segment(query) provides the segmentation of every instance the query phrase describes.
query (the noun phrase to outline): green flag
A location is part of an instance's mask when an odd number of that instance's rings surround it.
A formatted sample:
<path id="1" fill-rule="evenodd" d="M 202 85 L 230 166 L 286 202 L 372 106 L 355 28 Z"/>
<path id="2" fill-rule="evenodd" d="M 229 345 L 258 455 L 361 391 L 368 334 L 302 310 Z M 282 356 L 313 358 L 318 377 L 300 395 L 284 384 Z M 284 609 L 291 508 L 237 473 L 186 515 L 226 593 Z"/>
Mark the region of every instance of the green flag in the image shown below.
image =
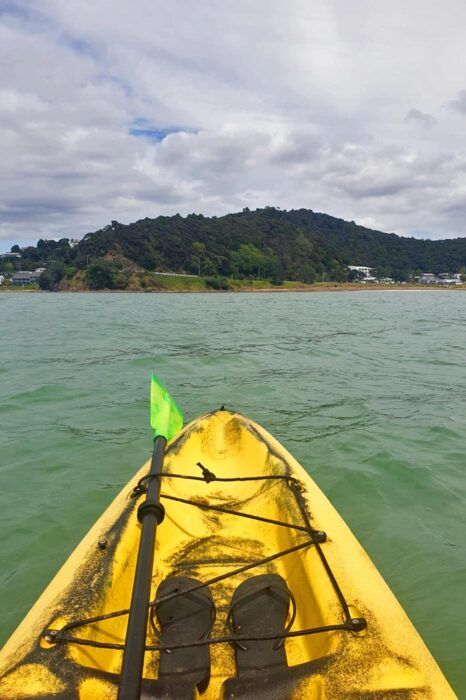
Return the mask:
<path id="1" fill-rule="evenodd" d="M 183 426 L 183 418 L 182 414 L 174 400 L 166 389 L 162 385 L 154 374 L 152 374 L 151 383 L 151 391 L 150 410 L 151 426 L 154 432 L 154 438 L 158 436 L 164 436 L 168 441 L 181 430 Z"/>

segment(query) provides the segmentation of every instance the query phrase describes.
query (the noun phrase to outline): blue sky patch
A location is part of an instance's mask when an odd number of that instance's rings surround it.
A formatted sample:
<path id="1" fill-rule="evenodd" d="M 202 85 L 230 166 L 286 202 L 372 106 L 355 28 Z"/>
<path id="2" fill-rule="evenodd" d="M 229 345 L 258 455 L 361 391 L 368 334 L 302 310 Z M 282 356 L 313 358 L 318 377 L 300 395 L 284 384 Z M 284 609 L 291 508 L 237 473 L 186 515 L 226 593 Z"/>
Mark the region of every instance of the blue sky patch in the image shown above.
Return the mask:
<path id="1" fill-rule="evenodd" d="M 0 16 L 12 19 L 21 24 L 29 29 L 39 29 L 44 30 L 50 27 L 52 23 L 50 19 L 41 11 L 21 3 L 6 0 L 0 4 Z"/>
<path id="2" fill-rule="evenodd" d="M 196 130 L 188 128 L 176 127 L 163 127 L 163 128 L 147 126 L 144 125 L 145 120 L 135 120 L 135 125 L 128 130 L 131 135 L 140 138 L 144 138 L 155 142 L 159 142 L 166 138 L 170 134 L 181 132 L 188 133 L 196 133 Z"/>
<path id="3" fill-rule="evenodd" d="M 90 58 L 97 61 L 100 57 L 99 51 L 89 42 L 66 32 L 61 33 L 61 40 L 65 46 L 76 54 Z"/>

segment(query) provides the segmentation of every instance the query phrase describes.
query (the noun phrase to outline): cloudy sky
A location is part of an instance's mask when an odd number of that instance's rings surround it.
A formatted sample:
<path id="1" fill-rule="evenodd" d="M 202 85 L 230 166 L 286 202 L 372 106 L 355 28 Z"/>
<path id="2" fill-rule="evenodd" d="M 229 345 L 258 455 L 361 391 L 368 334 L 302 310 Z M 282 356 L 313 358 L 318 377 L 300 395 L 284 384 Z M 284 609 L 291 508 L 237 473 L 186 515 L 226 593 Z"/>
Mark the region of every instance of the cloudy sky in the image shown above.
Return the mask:
<path id="1" fill-rule="evenodd" d="M 272 204 L 284 208 L 306 207 L 387 231 L 430 238 L 466 236 L 466 3 L 462 0 L 285 0 L 50 0 L 0 0 L 0 142 L 1 150 L 0 249 L 7 249 L 11 243 L 66 236 L 79 237 L 115 219 L 127 223 L 149 215 L 198 212 L 215 215 Z"/>

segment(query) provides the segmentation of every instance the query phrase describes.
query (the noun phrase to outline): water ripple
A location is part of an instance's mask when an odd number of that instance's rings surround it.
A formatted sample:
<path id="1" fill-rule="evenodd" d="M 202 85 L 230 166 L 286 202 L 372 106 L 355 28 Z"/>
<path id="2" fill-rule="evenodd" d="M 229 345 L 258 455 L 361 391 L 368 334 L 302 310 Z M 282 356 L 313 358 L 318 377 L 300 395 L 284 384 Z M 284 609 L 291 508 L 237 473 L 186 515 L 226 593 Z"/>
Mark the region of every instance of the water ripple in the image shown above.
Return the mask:
<path id="1" fill-rule="evenodd" d="M 465 547 L 466 362 L 466 311 L 463 294 L 427 292 L 420 294 L 366 292 L 362 294 L 118 295 L 2 295 L 2 332 L 0 339 L 1 430 L 0 435 L 0 524 L 7 537 L 0 553 L 0 585 L 5 614 L 1 635 L 5 638 L 113 495 L 149 456 L 151 436 L 148 418 L 148 377 L 156 371 L 182 407 L 188 420 L 223 403 L 261 422 L 305 465 L 336 505 L 389 582 L 457 690 L 466 688 L 462 659 L 466 654 L 466 643 L 457 606 L 466 586 Z M 456 653 L 451 652 L 451 639 L 455 639 Z"/>

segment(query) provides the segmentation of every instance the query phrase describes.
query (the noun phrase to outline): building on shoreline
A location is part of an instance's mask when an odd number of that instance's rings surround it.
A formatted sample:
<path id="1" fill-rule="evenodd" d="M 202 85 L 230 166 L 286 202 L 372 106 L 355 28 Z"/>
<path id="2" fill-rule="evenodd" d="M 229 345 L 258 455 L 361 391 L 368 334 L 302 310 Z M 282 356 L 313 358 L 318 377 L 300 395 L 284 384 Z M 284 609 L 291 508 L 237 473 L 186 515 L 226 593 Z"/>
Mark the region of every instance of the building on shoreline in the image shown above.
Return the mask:
<path id="1" fill-rule="evenodd" d="M 31 284 L 35 284 L 39 281 L 40 273 L 29 271 L 20 271 L 13 274 L 11 278 L 12 284 L 18 286 L 25 286 Z"/>
<path id="2" fill-rule="evenodd" d="M 447 272 L 436 274 L 427 272 L 413 278 L 418 284 L 425 285 L 440 285 L 455 286 L 464 284 L 461 273 L 453 273 Z M 363 283 L 372 282 L 378 284 L 395 284 L 395 280 L 390 277 L 375 277 L 372 273 L 374 269 L 368 266 L 347 265 L 350 272 L 356 273 L 357 281 Z"/>
<path id="3" fill-rule="evenodd" d="M 424 273 L 416 278 L 418 283 L 418 284 L 431 285 L 459 285 L 463 284 L 460 273 L 441 273 L 437 275 L 430 273 Z"/>
<path id="4" fill-rule="evenodd" d="M 21 253 L 17 252 L 8 252 L 0 254 L 0 258 L 3 259 L 9 259 L 7 258 L 17 259 L 22 257 Z"/>
<path id="5" fill-rule="evenodd" d="M 361 282 L 376 281 L 376 278 L 371 274 L 373 269 L 372 267 L 365 266 L 348 265 L 348 269 L 353 272 L 360 273 L 358 274 L 362 277 Z"/>

